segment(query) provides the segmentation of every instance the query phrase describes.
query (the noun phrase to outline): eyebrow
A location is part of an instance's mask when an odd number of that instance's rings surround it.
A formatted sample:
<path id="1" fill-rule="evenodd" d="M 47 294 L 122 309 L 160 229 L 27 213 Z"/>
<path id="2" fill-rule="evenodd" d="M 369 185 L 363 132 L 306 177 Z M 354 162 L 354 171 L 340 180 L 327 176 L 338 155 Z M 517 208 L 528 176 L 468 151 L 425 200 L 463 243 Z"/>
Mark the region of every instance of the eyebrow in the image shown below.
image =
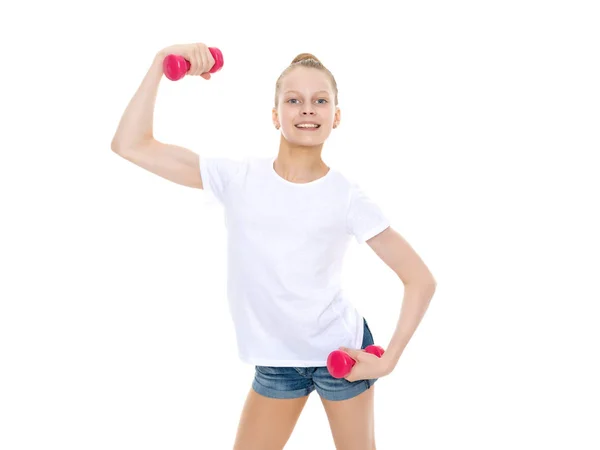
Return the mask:
<path id="1" fill-rule="evenodd" d="M 302 94 L 299 92 L 294 90 L 291 90 L 287 91 L 283 94 L 286 95 L 291 93 Z M 314 93 L 317 94 L 324 93 L 328 95 L 329 95 L 329 92 L 325 90 L 321 90 Z"/>

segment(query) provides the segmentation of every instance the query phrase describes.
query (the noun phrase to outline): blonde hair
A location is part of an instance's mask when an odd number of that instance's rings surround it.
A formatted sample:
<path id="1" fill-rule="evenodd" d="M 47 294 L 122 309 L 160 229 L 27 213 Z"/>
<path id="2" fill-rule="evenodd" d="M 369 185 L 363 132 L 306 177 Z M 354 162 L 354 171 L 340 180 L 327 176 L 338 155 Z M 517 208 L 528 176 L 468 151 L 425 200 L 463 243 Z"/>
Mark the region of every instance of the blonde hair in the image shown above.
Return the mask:
<path id="1" fill-rule="evenodd" d="M 275 92 L 275 107 L 277 107 L 280 88 L 281 88 L 281 82 L 286 75 L 295 68 L 300 66 L 317 69 L 323 71 L 329 76 L 333 89 L 335 97 L 335 105 L 338 106 L 338 91 L 337 84 L 333 75 L 315 56 L 309 53 L 300 53 L 293 59 L 291 63 L 281 74 L 277 80 Z"/>

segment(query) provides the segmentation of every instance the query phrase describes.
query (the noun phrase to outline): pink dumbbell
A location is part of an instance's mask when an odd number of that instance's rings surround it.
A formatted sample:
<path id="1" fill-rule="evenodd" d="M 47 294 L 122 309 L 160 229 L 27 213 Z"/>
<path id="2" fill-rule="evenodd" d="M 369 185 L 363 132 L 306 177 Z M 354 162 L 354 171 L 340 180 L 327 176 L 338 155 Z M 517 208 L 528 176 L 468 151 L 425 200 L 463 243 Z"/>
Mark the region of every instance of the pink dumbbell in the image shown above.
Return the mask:
<path id="1" fill-rule="evenodd" d="M 329 354 L 327 361 L 327 367 L 330 374 L 335 378 L 344 378 L 352 369 L 356 362 L 356 361 L 345 352 L 341 350 L 335 350 Z M 374 345 L 369 345 L 363 350 L 366 352 L 374 355 L 380 357 L 384 354 L 384 350 L 382 347 Z"/>
<path id="2" fill-rule="evenodd" d="M 184 77 L 186 73 L 190 70 L 191 65 L 190 62 L 180 55 L 170 54 L 163 59 L 163 71 L 166 77 L 172 81 L 176 81 Z M 214 73 L 220 70 L 223 66 L 224 62 L 222 53 L 218 48 L 208 47 L 215 61 L 213 66 L 209 71 L 209 73 Z"/>

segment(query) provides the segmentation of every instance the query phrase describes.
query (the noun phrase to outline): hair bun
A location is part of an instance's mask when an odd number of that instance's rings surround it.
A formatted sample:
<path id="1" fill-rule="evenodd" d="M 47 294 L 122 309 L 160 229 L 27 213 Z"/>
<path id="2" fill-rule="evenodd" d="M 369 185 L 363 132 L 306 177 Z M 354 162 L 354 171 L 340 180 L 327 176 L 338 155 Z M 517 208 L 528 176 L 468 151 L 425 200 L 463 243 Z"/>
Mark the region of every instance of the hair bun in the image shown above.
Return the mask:
<path id="1" fill-rule="evenodd" d="M 318 58 L 313 55 L 309 53 L 301 53 L 294 58 L 291 64 L 294 64 L 302 61 L 305 60 L 311 59 L 317 62 L 317 63 L 321 63 L 318 59 Z"/>

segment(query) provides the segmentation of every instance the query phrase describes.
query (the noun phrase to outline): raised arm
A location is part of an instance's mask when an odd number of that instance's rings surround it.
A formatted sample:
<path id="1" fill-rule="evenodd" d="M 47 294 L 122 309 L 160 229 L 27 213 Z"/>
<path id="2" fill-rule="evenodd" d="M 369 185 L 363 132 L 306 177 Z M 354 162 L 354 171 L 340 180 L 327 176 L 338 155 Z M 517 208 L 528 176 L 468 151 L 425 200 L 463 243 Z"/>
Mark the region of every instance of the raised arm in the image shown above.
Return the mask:
<path id="1" fill-rule="evenodd" d="M 198 43 L 168 47 L 158 52 L 141 84 L 126 108 L 111 143 L 111 149 L 125 159 L 155 174 L 178 184 L 199 189 L 203 188 L 200 172 L 200 156 L 187 148 L 160 142 L 153 137 L 153 118 L 158 88 L 163 75 L 162 63 L 166 55 L 173 53 L 184 56 L 191 64 L 189 75 L 200 76 L 208 81 L 211 76 L 208 72 L 215 62 L 208 48 L 205 44 Z"/>

